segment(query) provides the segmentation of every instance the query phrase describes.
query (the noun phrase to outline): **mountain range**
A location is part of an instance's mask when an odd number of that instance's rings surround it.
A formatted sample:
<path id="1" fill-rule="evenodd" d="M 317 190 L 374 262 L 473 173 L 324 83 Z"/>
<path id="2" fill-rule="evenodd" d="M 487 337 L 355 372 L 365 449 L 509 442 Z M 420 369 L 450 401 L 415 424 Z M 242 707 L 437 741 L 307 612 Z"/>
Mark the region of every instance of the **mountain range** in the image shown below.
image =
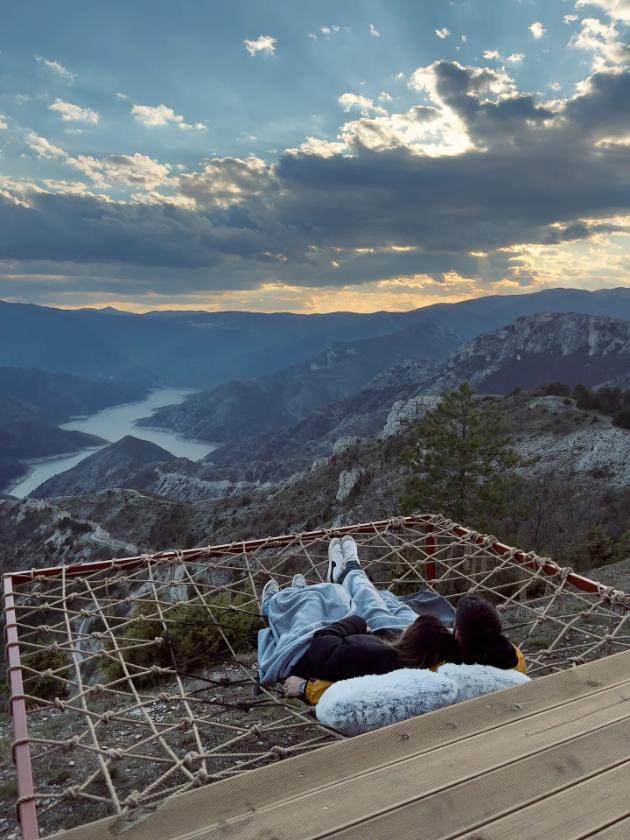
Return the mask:
<path id="1" fill-rule="evenodd" d="M 145 465 L 129 456 L 129 449 L 115 444 L 86 459 L 68 472 L 46 482 L 33 495 L 40 497 L 65 496 L 124 486 L 178 499 L 217 499 L 281 482 L 311 469 L 313 465 L 364 441 L 400 434 L 435 402 L 439 394 L 469 380 L 479 393 L 504 394 L 515 389 L 535 389 L 558 379 L 571 387 L 580 382 L 590 386 L 608 384 L 630 385 L 630 321 L 577 314 L 546 314 L 519 318 L 515 323 L 476 338 L 460 346 L 443 361 L 410 359 L 379 372 L 351 395 L 322 404 L 292 423 L 287 420 L 288 412 L 282 413 L 283 399 L 305 392 L 326 368 L 323 364 L 296 366 L 254 383 L 243 383 L 243 393 L 236 387 L 230 390 L 231 401 L 217 397 L 230 389 L 226 386 L 162 412 L 162 418 L 176 417 L 176 430 L 200 434 L 206 427 L 199 423 L 214 424 L 212 434 L 220 434 L 222 423 L 231 425 L 230 439 L 197 464 L 183 459 L 151 457 Z M 329 357 L 337 388 L 345 375 L 355 371 L 356 345 L 343 345 L 342 351 Z M 394 343 L 390 353 L 381 352 L 382 364 L 398 352 Z M 194 407 L 190 426 L 185 426 L 188 406 Z M 370 365 L 361 368 L 359 380 Z"/>
<path id="2" fill-rule="evenodd" d="M 72 374 L 96 380 L 115 380 L 151 386 L 166 384 L 208 389 L 237 378 L 252 379 L 307 360 L 325 351 L 333 342 L 352 342 L 394 334 L 410 327 L 430 322 L 459 336 L 463 341 L 513 322 L 517 317 L 546 312 L 572 312 L 630 319 L 630 288 L 595 291 L 556 289 L 523 295 L 492 296 L 451 304 L 439 304 L 407 312 L 343 313 L 304 315 L 287 313 L 219 312 L 155 312 L 135 314 L 110 310 L 66 310 L 0 301 L 0 367 L 32 368 L 59 374 Z"/>
<path id="3" fill-rule="evenodd" d="M 569 385 L 630 384 L 630 321 L 601 316 L 566 313 L 528 316 L 460 345 L 443 361 L 418 358 L 411 341 L 391 344 L 392 352 L 381 352 L 382 369 L 370 380 L 354 377 L 346 383 L 347 395 L 338 400 L 324 401 L 311 412 L 294 413 L 295 421 L 291 425 L 286 400 L 312 388 L 313 372 L 309 366 L 290 368 L 253 383 L 238 383 L 194 396 L 177 406 L 164 408 L 156 417 L 156 423 L 186 435 L 226 441 L 226 445 L 212 452 L 206 459 L 224 465 L 244 460 L 287 459 L 301 455 L 304 461 L 323 453 L 322 446 L 312 446 L 325 440 L 328 452 L 340 438 L 374 434 L 381 425 L 395 401 L 448 391 L 467 380 L 480 393 L 504 394 L 516 388 L 536 388 L 558 379 Z M 360 355 L 375 342 L 386 344 L 384 338 L 345 346 L 345 354 Z M 426 335 L 424 326 L 405 331 L 405 337 Z M 384 371 L 383 367 L 396 355 L 406 359 Z M 337 371 L 338 379 L 344 371 L 343 365 Z"/>

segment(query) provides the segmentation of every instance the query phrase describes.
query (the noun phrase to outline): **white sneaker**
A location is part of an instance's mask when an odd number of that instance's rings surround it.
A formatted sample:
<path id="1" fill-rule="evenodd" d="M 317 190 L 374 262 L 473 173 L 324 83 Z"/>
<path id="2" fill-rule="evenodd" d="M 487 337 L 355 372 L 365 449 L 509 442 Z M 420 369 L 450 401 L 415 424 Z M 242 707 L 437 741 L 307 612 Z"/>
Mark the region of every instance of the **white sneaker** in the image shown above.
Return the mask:
<path id="1" fill-rule="evenodd" d="M 339 538 L 335 538 L 330 541 L 328 549 L 328 567 L 326 577 L 327 582 L 336 583 L 339 575 L 345 565 L 344 557 L 341 546 L 341 542 Z"/>
<path id="2" fill-rule="evenodd" d="M 352 536 L 346 535 L 341 540 L 341 548 L 344 560 L 345 563 L 354 562 L 360 566 L 360 562 L 358 554 L 357 544 Z"/>
<path id="3" fill-rule="evenodd" d="M 303 574 L 299 573 L 293 576 L 292 583 L 293 588 L 303 588 L 307 586 L 307 581 Z"/>
<path id="4" fill-rule="evenodd" d="M 263 588 L 261 595 L 261 608 L 265 606 L 269 599 L 278 592 L 280 588 L 276 580 L 271 577 L 266 583 Z"/>

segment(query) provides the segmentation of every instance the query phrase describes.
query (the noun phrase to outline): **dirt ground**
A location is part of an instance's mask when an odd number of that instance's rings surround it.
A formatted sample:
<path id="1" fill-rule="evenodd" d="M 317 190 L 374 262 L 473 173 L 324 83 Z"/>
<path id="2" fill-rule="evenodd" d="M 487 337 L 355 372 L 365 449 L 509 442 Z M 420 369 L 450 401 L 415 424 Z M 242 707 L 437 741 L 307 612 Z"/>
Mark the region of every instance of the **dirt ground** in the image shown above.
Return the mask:
<path id="1" fill-rule="evenodd" d="M 253 684 L 209 687 L 203 680 L 184 680 L 184 690 L 200 704 L 194 710 L 195 717 L 201 718 L 198 729 L 204 752 L 219 751 L 219 755 L 206 761 L 206 771 L 221 778 L 221 772 L 235 765 L 234 757 L 224 755 L 231 750 L 243 756 L 241 760 L 246 767 L 253 768 L 280 758 L 269 758 L 269 751 L 276 747 L 289 751 L 306 738 L 321 737 L 330 740 L 314 722 L 314 717 L 308 708 L 298 701 L 290 701 L 291 705 L 306 716 L 303 724 L 267 696 L 254 694 Z M 32 750 L 35 785 L 38 792 L 46 794 L 37 804 L 41 836 L 99 819 L 114 813 L 112 806 L 82 798 L 70 802 L 58 798 L 98 770 L 98 758 L 94 753 L 77 748 L 65 751 L 61 746 L 34 744 Z M 89 704 L 93 710 L 100 713 L 110 709 L 120 713 L 126 720 L 99 724 L 99 743 L 106 748 L 128 748 L 133 741 L 140 745 L 137 751 L 164 759 L 165 752 L 157 744 L 144 741 L 150 737 L 150 728 L 141 710 L 122 711 L 130 704 L 103 699 L 100 705 Z M 153 689 L 145 689 L 143 694 L 155 694 L 155 699 L 146 705 L 148 715 L 158 729 L 167 733 L 163 738 L 175 754 L 181 756 L 196 749 L 195 737 L 189 728 L 171 728 L 185 717 L 184 702 L 176 699 L 166 700 L 159 695 L 166 691 L 174 695 L 174 683 L 162 683 Z M 0 721 L 0 839 L 17 840 L 20 836 L 15 817 L 14 804 L 16 797 L 15 774 L 11 761 L 12 725 L 9 715 L 3 715 Z M 49 708 L 29 713 L 29 737 L 64 742 L 85 729 L 84 721 L 79 713 Z M 120 801 L 150 784 L 156 775 L 157 762 L 127 759 L 109 765 L 112 779 Z M 239 680 L 244 674 L 238 665 L 226 665 L 201 674 L 216 680 Z M 88 789 L 92 795 L 107 796 L 109 790 L 101 773 Z M 222 749 L 226 738 L 247 733 L 230 748 Z M 201 767 L 198 759 L 189 765 L 192 773 Z M 180 784 L 185 781 L 182 774 L 174 773 L 174 781 Z M 259 762 L 256 755 L 264 756 Z"/>

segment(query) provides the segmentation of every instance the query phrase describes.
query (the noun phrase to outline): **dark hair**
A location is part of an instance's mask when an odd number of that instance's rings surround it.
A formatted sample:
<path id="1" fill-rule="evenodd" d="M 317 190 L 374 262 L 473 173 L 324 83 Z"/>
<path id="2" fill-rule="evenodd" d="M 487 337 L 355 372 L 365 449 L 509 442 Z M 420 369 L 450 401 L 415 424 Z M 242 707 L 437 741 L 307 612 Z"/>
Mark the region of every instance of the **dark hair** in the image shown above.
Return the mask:
<path id="1" fill-rule="evenodd" d="M 445 661 L 457 661 L 458 655 L 458 647 L 451 632 L 435 617 L 430 615 L 425 615 L 418 618 L 406 628 L 402 635 L 397 641 L 388 643 L 397 653 L 401 667 L 431 668 Z"/>
<path id="2" fill-rule="evenodd" d="M 483 664 L 505 669 L 516 668 L 518 658 L 514 647 L 502 632 L 502 625 L 496 609 L 488 602 L 476 595 L 466 595 L 460 599 L 457 606 L 454 629 L 458 636 L 462 662 L 468 664 Z"/>

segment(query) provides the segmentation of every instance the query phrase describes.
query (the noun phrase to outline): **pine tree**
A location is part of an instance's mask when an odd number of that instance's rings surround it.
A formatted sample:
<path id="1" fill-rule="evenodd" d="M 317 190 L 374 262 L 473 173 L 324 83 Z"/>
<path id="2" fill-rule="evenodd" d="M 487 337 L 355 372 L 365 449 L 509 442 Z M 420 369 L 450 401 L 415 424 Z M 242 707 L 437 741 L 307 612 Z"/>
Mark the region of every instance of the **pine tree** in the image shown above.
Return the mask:
<path id="1" fill-rule="evenodd" d="M 481 402 L 467 382 L 454 391 L 445 394 L 436 409 L 426 414 L 415 428 L 411 444 L 403 458 L 413 471 L 406 486 L 401 505 L 406 512 L 421 510 L 425 512 L 440 513 L 454 520 L 480 529 L 491 524 L 505 512 L 509 490 L 520 480 L 514 469 L 523 463 L 511 446 L 510 440 L 505 431 L 501 412 L 494 403 Z"/>

